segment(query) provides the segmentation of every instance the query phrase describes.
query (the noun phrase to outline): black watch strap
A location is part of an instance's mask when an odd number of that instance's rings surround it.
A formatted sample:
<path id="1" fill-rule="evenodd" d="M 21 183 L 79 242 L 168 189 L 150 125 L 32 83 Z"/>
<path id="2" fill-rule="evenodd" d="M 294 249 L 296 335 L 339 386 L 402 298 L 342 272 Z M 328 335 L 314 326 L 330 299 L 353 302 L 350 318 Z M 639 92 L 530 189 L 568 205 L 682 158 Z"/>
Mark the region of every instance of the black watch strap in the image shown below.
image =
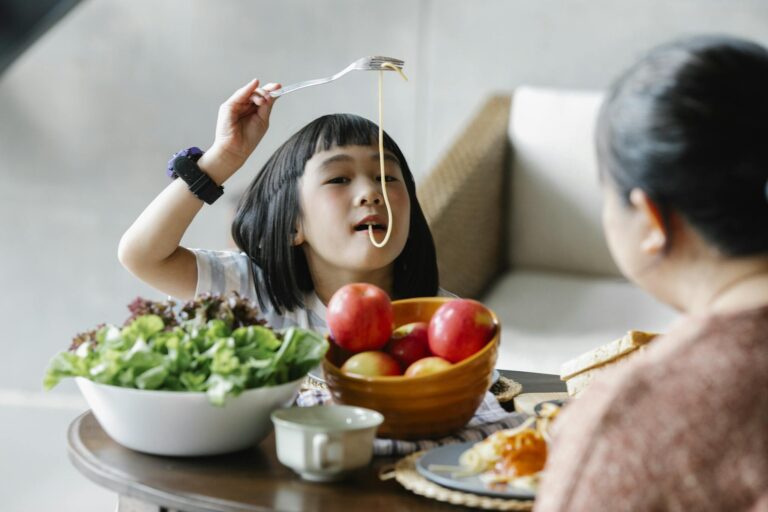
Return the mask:
<path id="1" fill-rule="evenodd" d="M 223 193 L 223 187 L 218 185 L 207 175 L 199 168 L 196 161 L 185 156 L 178 156 L 173 161 L 173 168 L 175 172 L 188 186 L 190 190 L 194 195 L 208 204 L 213 204 Z"/>

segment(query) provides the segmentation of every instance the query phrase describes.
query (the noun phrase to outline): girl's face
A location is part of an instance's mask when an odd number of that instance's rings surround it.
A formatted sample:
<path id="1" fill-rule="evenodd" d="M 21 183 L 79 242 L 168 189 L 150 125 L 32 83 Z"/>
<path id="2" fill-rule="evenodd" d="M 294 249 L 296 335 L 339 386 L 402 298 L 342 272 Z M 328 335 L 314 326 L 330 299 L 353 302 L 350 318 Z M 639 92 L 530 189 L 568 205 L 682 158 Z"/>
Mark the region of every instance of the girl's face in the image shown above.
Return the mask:
<path id="1" fill-rule="evenodd" d="M 295 243 L 302 244 L 311 269 L 339 270 L 354 273 L 367 272 L 384 269 L 391 266 L 404 247 L 408 237 L 410 218 L 410 200 L 399 163 L 391 153 L 385 151 L 384 159 L 387 193 L 393 217 L 392 232 L 386 246 L 376 248 L 369 239 L 368 224 L 375 224 L 374 237 L 379 244 L 385 238 L 388 218 L 381 185 L 379 154 L 377 146 L 337 146 L 325 151 L 316 152 L 306 164 L 304 174 L 300 181 L 301 218 Z"/>

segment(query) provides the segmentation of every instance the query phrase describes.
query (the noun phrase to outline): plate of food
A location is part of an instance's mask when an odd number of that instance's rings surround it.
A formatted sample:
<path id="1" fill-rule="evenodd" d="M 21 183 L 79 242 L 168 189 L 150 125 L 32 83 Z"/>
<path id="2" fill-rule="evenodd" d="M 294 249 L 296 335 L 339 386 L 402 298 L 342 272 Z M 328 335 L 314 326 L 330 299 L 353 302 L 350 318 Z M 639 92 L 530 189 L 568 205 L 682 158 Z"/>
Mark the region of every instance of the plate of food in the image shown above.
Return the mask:
<path id="1" fill-rule="evenodd" d="M 509 499 L 533 499 L 546 461 L 547 453 L 547 443 L 541 430 L 536 427 L 536 418 L 531 418 L 518 427 L 499 431 L 491 435 L 483 441 L 446 445 L 430 450 L 416 462 L 416 470 L 428 480 L 445 487 L 471 493 Z"/>

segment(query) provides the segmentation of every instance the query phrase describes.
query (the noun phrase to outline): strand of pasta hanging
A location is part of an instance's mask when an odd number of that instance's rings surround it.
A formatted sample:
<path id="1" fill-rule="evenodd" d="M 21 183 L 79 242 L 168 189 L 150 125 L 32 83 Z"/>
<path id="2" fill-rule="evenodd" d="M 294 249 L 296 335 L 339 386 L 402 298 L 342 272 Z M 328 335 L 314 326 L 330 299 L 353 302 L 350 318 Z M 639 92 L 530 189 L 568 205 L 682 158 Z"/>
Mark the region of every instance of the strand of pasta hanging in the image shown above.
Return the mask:
<path id="1" fill-rule="evenodd" d="M 379 71 L 378 95 L 379 127 L 379 141 L 378 139 L 380 169 L 382 192 L 387 212 L 387 229 L 386 234 L 382 242 L 378 243 L 375 239 L 373 233 L 373 226 L 369 225 L 368 229 L 370 241 L 374 246 L 380 248 L 385 246 L 391 236 L 393 221 L 393 217 L 386 189 L 386 181 L 384 159 L 383 134 L 383 69 Z M 407 81 L 407 78 L 400 68 L 389 62 L 385 62 L 381 64 L 381 68 L 387 68 L 397 71 L 401 75 L 403 79 Z"/>

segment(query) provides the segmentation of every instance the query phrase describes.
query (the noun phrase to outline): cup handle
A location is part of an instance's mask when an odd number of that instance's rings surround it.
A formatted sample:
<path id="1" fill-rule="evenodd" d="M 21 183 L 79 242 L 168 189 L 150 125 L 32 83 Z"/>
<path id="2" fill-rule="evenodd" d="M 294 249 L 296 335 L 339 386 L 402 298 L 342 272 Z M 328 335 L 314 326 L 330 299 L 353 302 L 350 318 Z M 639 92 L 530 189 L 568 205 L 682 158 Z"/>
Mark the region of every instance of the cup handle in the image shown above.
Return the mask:
<path id="1" fill-rule="evenodd" d="M 336 469 L 330 464 L 327 453 L 330 440 L 328 435 L 324 433 L 319 433 L 313 437 L 313 460 L 319 469 Z M 340 463 L 336 465 L 340 467 Z"/>

